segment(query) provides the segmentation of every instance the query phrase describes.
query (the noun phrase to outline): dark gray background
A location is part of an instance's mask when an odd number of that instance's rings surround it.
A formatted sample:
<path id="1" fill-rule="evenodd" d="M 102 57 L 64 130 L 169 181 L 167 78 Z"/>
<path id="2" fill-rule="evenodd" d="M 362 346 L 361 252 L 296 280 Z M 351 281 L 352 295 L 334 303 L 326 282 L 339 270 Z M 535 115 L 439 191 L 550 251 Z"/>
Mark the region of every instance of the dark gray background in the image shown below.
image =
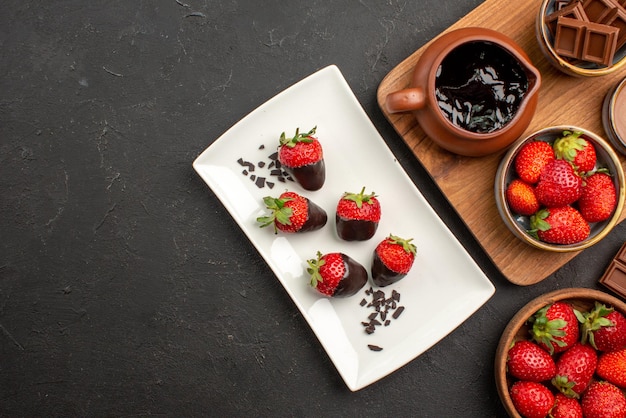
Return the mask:
<path id="1" fill-rule="evenodd" d="M 500 334 L 513 313 L 535 296 L 555 289 L 574 286 L 593 287 L 626 236 L 626 226 L 622 223 L 605 239 L 540 284 L 523 288 L 508 283 L 496 270 L 377 106 L 375 93 L 383 77 L 403 59 L 481 3 L 477 0 L 377 1 L 212 1 L 208 0 L 56 1 L 2 0 L 0 12 L 0 416 L 370 416 L 485 417 L 504 416 L 493 380 L 493 357 Z M 349 391 L 289 296 L 211 191 L 192 169 L 191 161 L 229 127 L 278 92 L 328 64 L 337 64 L 364 108 L 407 172 L 497 287 L 496 295 L 465 323 L 431 349 L 395 373 L 356 393 Z"/>

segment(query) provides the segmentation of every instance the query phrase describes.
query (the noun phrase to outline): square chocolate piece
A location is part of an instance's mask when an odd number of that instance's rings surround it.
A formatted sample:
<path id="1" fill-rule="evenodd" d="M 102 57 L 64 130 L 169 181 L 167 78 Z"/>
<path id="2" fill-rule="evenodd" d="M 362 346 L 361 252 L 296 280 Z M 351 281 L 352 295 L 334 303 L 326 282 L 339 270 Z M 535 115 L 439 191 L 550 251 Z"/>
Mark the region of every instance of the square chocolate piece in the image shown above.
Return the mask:
<path id="1" fill-rule="evenodd" d="M 622 46 L 626 45 L 626 9 L 620 6 L 612 19 L 607 20 L 604 24 L 610 25 L 619 29 L 617 40 L 616 50 L 619 50 Z"/>
<path id="2" fill-rule="evenodd" d="M 590 22 L 603 23 L 607 20 L 611 18 L 617 11 L 618 5 L 612 0 L 583 0 L 582 6 Z"/>
<path id="3" fill-rule="evenodd" d="M 564 7 L 553 12 L 546 16 L 545 21 L 553 36 L 557 35 L 556 34 L 556 28 L 557 22 L 559 18 L 564 17 L 584 21 L 589 21 L 586 15 L 581 2 L 579 1 L 572 1 Z"/>
<path id="4" fill-rule="evenodd" d="M 558 11 L 571 4 L 573 2 L 571 1 L 576 1 L 578 0 L 555 0 L 554 4 L 554 8 L 557 12 Z"/>
<path id="5" fill-rule="evenodd" d="M 602 284 L 626 300 L 626 243 L 624 243 L 599 281 Z"/>
<path id="6" fill-rule="evenodd" d="M 615 261 L 623 263 L 626 267 L 626 242 L 620 249 L 615 257 Z"/>
<path id="7" fill-rule="evenodd" d="M 620 295 L 624 298 L 626 298 L 626 267 L 620 263 L 613 261 L 600 280 L 602 284 L 616 293 Z"/>
<path id="8" fill-rule="evenodd" d="M 617 39 L 619 29 L 612 26 L 587 22 L 582 48 L 581 59 L 586 61 L 595 63 L 606 66 L 612 65 L 614 56 L 616 51 Z"/>
<path id="9" fill-rule="evenodd" d="M 585 22 L 575 19 L 564 17 L 559 17 L 557 21 L 556 31 L 554 45 L 554 49 L 559 56 L 577 59 L 581 57 L 583 44 L 585 33 L 585 27 L 590 22 Z"/>

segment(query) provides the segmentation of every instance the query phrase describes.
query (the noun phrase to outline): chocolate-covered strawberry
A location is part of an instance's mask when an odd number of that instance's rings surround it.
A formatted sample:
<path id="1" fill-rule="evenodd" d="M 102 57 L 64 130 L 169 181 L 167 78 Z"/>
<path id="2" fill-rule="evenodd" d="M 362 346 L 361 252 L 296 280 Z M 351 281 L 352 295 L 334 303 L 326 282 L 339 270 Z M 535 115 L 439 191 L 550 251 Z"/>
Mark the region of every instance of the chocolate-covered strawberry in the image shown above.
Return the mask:
<path id="1" fill-rule="evenodd" d="M 407 240 L 393 235 L 390 235 L 379 243 L 374 252 L 371 270 L 373 283 L 380 287 L 387 286 L 400 280 L 405 277 L 411 268 L 415 259 L 416 249 L 415 245 L 411 243 L 412 239 Z"/>
<path id="2" fill-rule="evenodd" d="M 347 255 L 342 253 L 336 252 L 324 254 L 318 251 L 317 258 L 308 260 L 308 266 L 307 271 L 310 275 L 310 285 L 322 294 L 331 297 L 347 297 L 355 294 L 367 283 L 368 277 L 366 269 L 359 263 Z"/>
<path id="3" fill-rule="evenodd" d="M 378 227 L 381 215 L 381 208 L 380 204 L 375 193 L 365 194 L 365 187 L 363 187 L 359 193 L 353 193 L 347 192 L 343 194 L 338 203 L 336 210 L 336 227 L 338 235 L 341 239 L 348 241 L 361 241 L 370 239 L 375 233 Z"/>
<path id="4" fill-rule="evenodd" d="M 316 126 L 306 133 L 301 133 L 297 127 L 294 137 L 287 138 L 284 132 L 281 134 L 279 142 L 278 159 L 283 169 L 293 177 L 304 189 L 312 191 L 319 190 L 323 185 L 325 181 L 325 165 L 323 157 L 323 150 L 321 144 L 317 138 L 313 136 L 316 131 Z"/>
<path id="5" fill-rule="evenodd" d="M 271 213 L 267 216 L 262 216 L 257 218 L 257 222 L 261 223 L 260 227 L 265 227 L 270 225 L 274 225 L 275 234 L 279 230 L 286 233 L 294 233 L 312 231 L 322 228 L 327 222 L 327 213 L 319 206 L 307 198 L 294 192 L 287 191 L 283 193 L 277 198 L 269 196 L 264 197 L 264 202 L 267 208 Z"/>

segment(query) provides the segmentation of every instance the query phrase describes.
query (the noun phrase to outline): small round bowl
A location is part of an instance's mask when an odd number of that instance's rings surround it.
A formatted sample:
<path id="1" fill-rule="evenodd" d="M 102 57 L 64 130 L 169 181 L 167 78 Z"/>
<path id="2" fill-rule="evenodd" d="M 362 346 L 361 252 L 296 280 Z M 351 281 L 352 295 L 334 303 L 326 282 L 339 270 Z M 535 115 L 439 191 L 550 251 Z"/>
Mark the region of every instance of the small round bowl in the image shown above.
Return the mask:
<path id="1" fill-rule="evenodd" d="M 601 76 L 613 73 L 626 65 L 626 45 L 621 47 L 615 54 L 611 65 L 607 66 L 589 62 L 562 57 L 557 53 L 554 47 L 554 37 L 544 19 L 555 11 L 556 0 L 543 0 L 535 21 L 535 33 L 540 49 L 552 65 L 564 73 L 572 76 L 581 77 L 588 77 Z"/>
<path id="2" fill-rule="evenodd" d="M 494 186 L 496 206 L 503 221 L 510 231 L 518 238 L 524 242 L 536 248 L 554 252 L 565 252 L 578 251 L 589 247 L 603 239 L 613 228 L 617 224 L 622 212 L 626 196 L 626 182 L 622 166 L 619 157 L 607 141 L 591 131 L 579 127 L 562 125 L 545 128 L 515 142 L 509 149 L 502 159 L 497 169 Z M 526 232 L 530 229 L 530 220 L 528 216 L 522 216 L 514 213 L 510 210 L 505 197 L 506 189 L 511 181 L 516 177 L 514 162 L 518 152 L 525 143 L 533 141 L 545 141 L 551 143 L 561 135 L 563 131 L 582 132 L 585 139 L 589 140 L 595 147 L 597 156 L 596 167 L 604 167 L 608 169 L 614 180 L 617 194 L 616 207 L 612 216 L 605 221 L 590 224 L 591 230 L 588 238 L 578 243 L 565 245 L 552 244 L 540 241 Z"/>
<path id="3" fill-rule="evenodd" d="M 604 129 L 609 139 L 617 151 L 626 156 L 626 77 L 612 87 L 605 97 L 602 109 L 602 120 Z"/>
<path id="4" fill-rule="evenodd" d="M 510 385 L 514 382 L 507 376 L 506 363 L 509 348 L 517 341 L 529 338 L 529 328 L 526 321 L 536 312 L 545 306 L 560 301 L 571 303 L 574 308 L 580 311 L 585 311 L 593 307 L 596 301 L 612 307 L 626 315 L 626 303 L 617 298 L 599 290 L 584 288 L 568 288 L 547 293 L 532 300 L 513 316 L 503 332 L 496 351 L 495 360 L 495 377 L 498 394 L 504 407 L 510 416 L 516 418 L 522 418 L 514 406 L 509 393 Z"/>

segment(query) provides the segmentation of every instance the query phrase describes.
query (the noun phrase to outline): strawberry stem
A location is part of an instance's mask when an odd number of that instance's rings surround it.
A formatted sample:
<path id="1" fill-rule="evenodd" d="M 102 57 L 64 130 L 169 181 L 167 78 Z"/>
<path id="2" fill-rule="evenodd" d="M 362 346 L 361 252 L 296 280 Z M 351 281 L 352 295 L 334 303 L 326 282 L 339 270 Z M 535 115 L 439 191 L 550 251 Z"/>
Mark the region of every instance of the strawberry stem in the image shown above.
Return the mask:
<path id="1" fill-rule="evenodd" d="M 363 193 L 365 193 L 365 187 L 363 187 L 359 193 L 355 193 L 345 192 L 342 199 L 353 201 L 355 202 L 357 207 L 360 208 L 362 207 L 363 203 L 369 204 L 372 199 L 377 195 L 373 192 L 367 195 Z"/>
<path id="2" fill-rule="evenodd" d="M 299 142 L 308 143 L 314 142 L 312 137 L 315 133 L 317 128 L 315 125 L 309 132 L 305 133 L 300 133 L 299 128 L 296 128 L 295 136 L 291 138 L 287 138 L 285 132 L 282 133 L 279 140 L 281 146 L 286 146 L 292 148 Z"/>
<path id="3" fill-rule="evenodd" d="M 576 156 L 577 152 L 582 150 L 587 146 L 587 141 L 583 138 L 581 138 L 582 132 L 576 131 L 577 132 L 563 131 L 563 136 L 554 141 L 553 146 L 557 158 L 567 160 L 565 161 L 573 162 Z"/>

